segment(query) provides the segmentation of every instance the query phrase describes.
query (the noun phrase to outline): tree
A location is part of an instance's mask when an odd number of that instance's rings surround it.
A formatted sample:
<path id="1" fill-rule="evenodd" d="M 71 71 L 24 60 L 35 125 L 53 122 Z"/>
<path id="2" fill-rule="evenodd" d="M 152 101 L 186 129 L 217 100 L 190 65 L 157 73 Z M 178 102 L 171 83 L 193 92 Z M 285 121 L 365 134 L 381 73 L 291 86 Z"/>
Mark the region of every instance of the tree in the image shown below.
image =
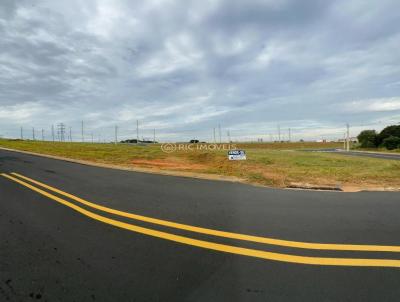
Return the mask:
<path id="1" fill-rule="evenodd" d="M 394 150 L 392 149 L 400 148 L 400 137 L 390 136 L 386 138 L 382 141 L 384 142 L 381 144 L 389 150 Z"/>
<path id="2" fill-rule="evenodd" d="M 400 125 L 393 125 L 385 128 L 381 131 L 377 137 L 377 144 L 378 146 L 382 144 L 385 139 L 391 137 L 389 136 L 399 137 L 400 139 Z"/>
<path id="3" fill-rule="evenodd" d="M 360 143 L 362 148 L 373 148 L 377 146 L 377 134 L 375 130 L 364 130 L 357 136 L 358 140 Z"/>

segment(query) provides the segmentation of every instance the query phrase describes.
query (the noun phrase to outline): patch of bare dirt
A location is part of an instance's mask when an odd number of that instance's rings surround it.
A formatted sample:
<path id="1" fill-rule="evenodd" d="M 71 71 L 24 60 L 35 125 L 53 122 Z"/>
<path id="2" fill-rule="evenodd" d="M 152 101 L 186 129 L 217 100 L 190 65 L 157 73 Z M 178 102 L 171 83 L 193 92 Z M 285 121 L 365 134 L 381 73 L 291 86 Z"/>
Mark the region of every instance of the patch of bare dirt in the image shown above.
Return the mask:
<path id="1" fill-rule="evenodd" d="M 333 191 L 343 191 L 343 189 L 339 186 L 327 185 L 319 184 L 301 183 L 295 182 L 291 182 L 288 186 L 287 184 L 287 188 L 294 189 L 316 190 Z"/>
<path id="2" fill-rule="evenodd" d="M 183 170 L 187 171 L 192 170 L 202 170 L 206 168 L 206 166 L 201 164 L 190 163 L 182 161 L 177 161 L 169 159 L 167 160 L 160 159 L 150 160 L 140 159 L 136 159 L 131 161 L 131 163 L 135 166 L 158 169 L 162 169 Z"/>
<path id="3" fill-rule="evenodd" d="M 390 187 L 380 186 L 369 184 L 353 184 L 335 185 L 315 184 L 305 183 L 291 182 L 286 188 L 294 189 L 317 190 L 339 191 L 346 192 L 350 192 L 373 191 L 400 191 L 400 187 Z"/>

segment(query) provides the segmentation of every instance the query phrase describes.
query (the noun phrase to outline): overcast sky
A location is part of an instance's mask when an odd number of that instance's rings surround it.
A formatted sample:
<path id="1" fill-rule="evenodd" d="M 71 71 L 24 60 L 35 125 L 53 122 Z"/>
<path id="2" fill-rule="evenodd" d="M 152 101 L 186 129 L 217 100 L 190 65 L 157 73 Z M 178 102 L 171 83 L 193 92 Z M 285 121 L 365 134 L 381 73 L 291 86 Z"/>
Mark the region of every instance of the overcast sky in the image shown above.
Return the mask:
<path id="1" fill-rule="evenodd" d="M 115 125 L 119 126 L 121 138 L 136 137 L 136 119 L 140 122 L 141 136 L 151 138 L 154 127 L 159 140 L 213 139 L 213 128 L 221 124 L 223 140 L 228 129 L 234 139 L 276 138 L 278 124 L 284 136 L 291 127 L 294 139 L 342 138 L 346 122 L 350 122 L 354 136 L 362 128 L 380 129 L 386 125 L 400 122 L 400 2 L 396 0 L 365 1 L 361 0 L 328 1 L 324 0 L 206 1 L 184 1 L 50 0 L 25 1 L 13 0 L 0 0 L 0 135 L 19 138 L 21 125 L 25 136 L 30 136 L 34 126 L 40 139 L 41 128 L 49 137 L 51 125 L 62 122 L 72 129 L 74 139 L 80 139 L 80 122 L 84 119 L 86 140 L 93 132 L 96 139 L 112 139 Z"/>

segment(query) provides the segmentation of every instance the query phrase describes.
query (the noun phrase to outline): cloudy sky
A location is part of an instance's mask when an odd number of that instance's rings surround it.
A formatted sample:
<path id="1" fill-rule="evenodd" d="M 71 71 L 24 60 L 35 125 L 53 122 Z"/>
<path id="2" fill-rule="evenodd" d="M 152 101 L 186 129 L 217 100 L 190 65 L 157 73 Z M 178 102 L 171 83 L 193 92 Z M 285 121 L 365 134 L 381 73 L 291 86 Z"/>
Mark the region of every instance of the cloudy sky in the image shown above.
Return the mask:
<path id="1" fill-rule="evenodd" d="M 34 1 L 0 0 L 0 136 L 19 137 L 21 125 L 26 137 L 31 135 L 34 126 L 39 138 L 42 128 L 48 138 L 51 126 L 61 122 L 72 128 L 73 139 L 80 139 L 80 122 L 84 120 L 86 140 L 94 133 L 95 139 L 113 139 L 115 125 L 119 126 L 120 138 L 136 137 L 136 119 L 140 125 L 140 136 L 151 137 L 154 128 L 160 141 L 191 139 L 212 140 L 213 128 L 221 124 L 223 140 L 228 129 L 233 139 L 276 138 L 278 125 L 285 136 L 291 127 L 294 139 L 342 138 L 346 122 L 351 123 L 354 136 L 362 128 L 380 129 L 386 125 L 400 122 L 400 4 L 398 0 L 365 1 L 361 0 L 328 1 L 324 0 L 204 1 L 182 1 L 156 0 L 152 1 L 108 0 L 40 0 Z"/>

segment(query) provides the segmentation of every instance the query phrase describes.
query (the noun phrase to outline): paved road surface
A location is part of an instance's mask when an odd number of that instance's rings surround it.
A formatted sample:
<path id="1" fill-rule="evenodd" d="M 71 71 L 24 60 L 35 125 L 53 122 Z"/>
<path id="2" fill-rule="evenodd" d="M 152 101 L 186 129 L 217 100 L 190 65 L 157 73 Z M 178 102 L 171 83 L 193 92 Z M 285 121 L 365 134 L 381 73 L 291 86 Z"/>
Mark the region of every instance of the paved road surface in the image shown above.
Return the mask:
<path id="1" fill-rule="evenodd" d="M 240 184 L 129 172 L 92 167 L 0 150 L 0 226 L 0 301 L 343 301 L 400 301 L 400 195 L 396 193 L 356 193 L 320 192 L 267 189 Z M 339 243 L 343 245 L 317 246 L 308 243 Z M 237 233 L 258 236 L 239 238 Z M 200 233 L 191 226 L 207 228 Z M 218 233 L 209 230 L 224 230 L 231 233 Z M 142 216 L 126 217 L 128 212 Z M 360 244 L 369 251 L 361 251 L 362 247 L 353 244 Z M 289 240 L 275 242 L 271 238 Z M 165 221 L 179 222 L 178 226 Z M 372 245 L 391 246 L 380 248 Z M 124 212 L 116 212 L 108 209 L 116 209 Z M 160 219 L 155 221 L 145 217 Z"/>
<path id="2" fill-rule="evenodd" d="M 340 154 L 350 156 L 368 157 L 375 158 L 383 159 L 400 160 L 400 154 L 395 154 L 376 152 L 353 151 L 348 151 L 348 152 L 341 149 L 330 148 L 328 149 L 312 149 L 300 150 L 298 151 L 319 152 L 324 152 Z"/>
<path id="3" fill-rule="evenodd" d="M 364 152 L 357 152 L 353 151 L 345 152 L 341 151 L 341 153 L 346 154 L 344 155 L 357 156 L 368 157 L 384 159 L 399 160 L 400 160 L 400 154 L 394 154 L 382 153 Z"/>

